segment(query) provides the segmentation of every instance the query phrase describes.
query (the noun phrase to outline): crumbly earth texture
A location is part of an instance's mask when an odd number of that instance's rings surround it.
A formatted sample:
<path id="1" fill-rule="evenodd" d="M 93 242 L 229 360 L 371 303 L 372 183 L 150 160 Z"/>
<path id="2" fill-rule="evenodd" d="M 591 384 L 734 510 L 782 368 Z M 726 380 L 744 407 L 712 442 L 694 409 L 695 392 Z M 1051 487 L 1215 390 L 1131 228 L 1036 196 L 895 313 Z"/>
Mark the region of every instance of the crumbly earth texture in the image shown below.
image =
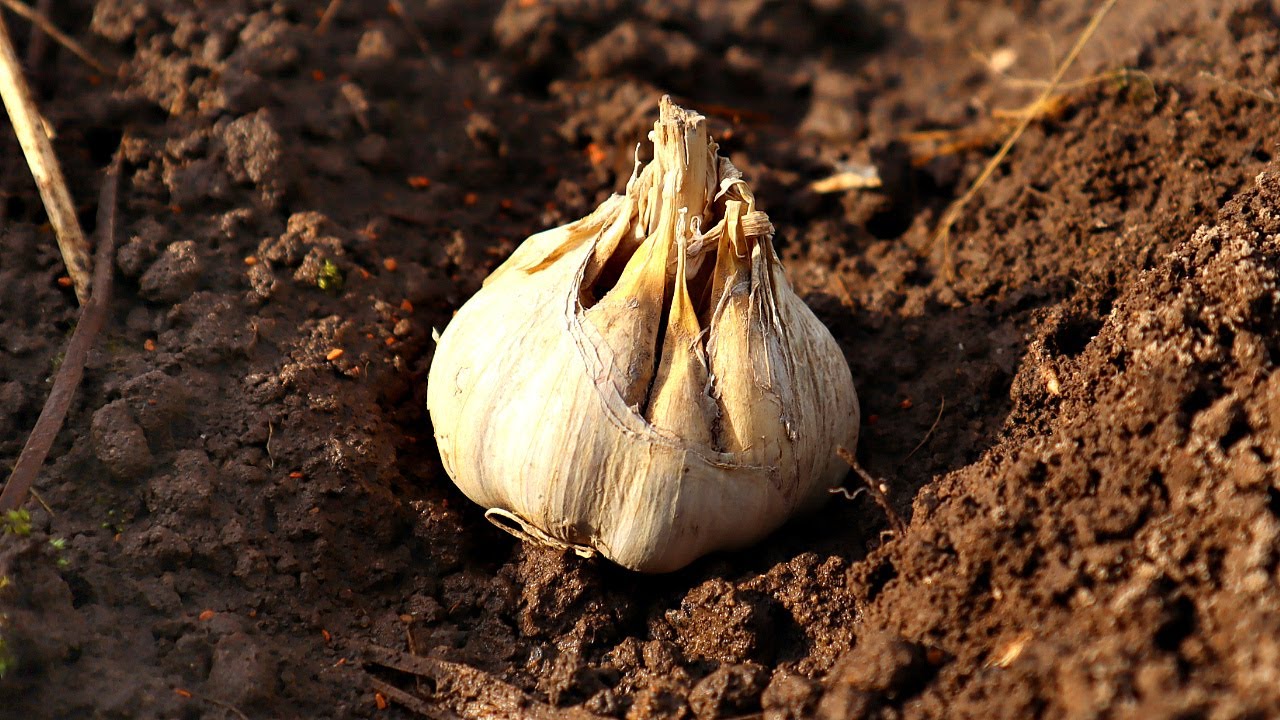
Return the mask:
<path id="1" fill-rule="evenodd" d="M 932 233 L 947 204 L 965 191 L 1096 8 L 1083 0 L 993 3 L 961 0 L 646 2 L 547 0 L 402 2 L 348 0 L 318 29 L 327 1 L 82 0 L 54 4 L 53 20 L 120 73 L 103 77 L 54 44 L 37 41 L 31 75 L 84 220 L 91 223 L 101 169 L 122 137 L 125 161 L 113 312 L 30 507 L 32 528 L 6 521 L 0 553 L 0 716 L 19 718 L 410 717 L 410 710 L 377 694 L 360 661 L 364 644 L 434 656 L 480 671 L 435 684 L 377 670 L 375 676 L 446 710 L 499 691 L 523 694 L 540 708 L 624 718 L 1261 717 L 1280 714 L 1280 320 L 1279 5 L 1263 0 L 1117 3 L 1063 85 L 942 241 Z M 746 552 L 713 555 L 676 574 L 646 577 L 517 542 L 486 523 L 441 471 L 423 401 L 432 334 L 525 235 L 584 215 L 623 184 L 663 91 L 712 118 L 711 132 L 753 185 L 796 287 L 835 334 L 853 369 L 864 412 L 858 456 L 909 525 L 898 534 L 866 493 L 833 501 Z M 40 409 L 77 313 L 38 196 L 7 125 L 0 142 L 0 466 L 11 467 Z M 880 168 L 881 190 L 817 195 L 810 182 L 868 162 Z M 22 55 L 33 45 L 25 21 L 8 19 Z"/>

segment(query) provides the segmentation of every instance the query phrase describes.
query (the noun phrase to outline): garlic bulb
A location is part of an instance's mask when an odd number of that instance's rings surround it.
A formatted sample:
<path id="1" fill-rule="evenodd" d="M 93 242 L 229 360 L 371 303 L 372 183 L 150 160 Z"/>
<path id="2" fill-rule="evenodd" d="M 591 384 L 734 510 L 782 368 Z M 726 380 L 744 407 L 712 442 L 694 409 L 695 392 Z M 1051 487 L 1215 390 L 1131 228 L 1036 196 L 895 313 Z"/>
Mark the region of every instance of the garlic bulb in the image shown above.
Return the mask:
<path id="1" fill-rule="evenodd" d="M 623 195 L 614 195 L 584 219 L 528 237 L 455 316 L 439 339 L 429 375 L 428 405 L 445 470 L 467 496 L 488 510 L 487 517 L 521 537 L 605 557 L 627 568 L 649 572 L 673 571 L 714 550 L 743 547 L 767 535 L 793 514 L 817 504 L 848 470 L 834 452 L 839 445 L 852 449 L 857 441 L 859 408 L 848 365 L 831 335 L 793 291 L 772 245 L 773 228 L 738 171 L 708 138 L 703 116 L 683 110 L 664 97 L 653 133 L 654 159 L 641 169 L 639 161 Z"/>

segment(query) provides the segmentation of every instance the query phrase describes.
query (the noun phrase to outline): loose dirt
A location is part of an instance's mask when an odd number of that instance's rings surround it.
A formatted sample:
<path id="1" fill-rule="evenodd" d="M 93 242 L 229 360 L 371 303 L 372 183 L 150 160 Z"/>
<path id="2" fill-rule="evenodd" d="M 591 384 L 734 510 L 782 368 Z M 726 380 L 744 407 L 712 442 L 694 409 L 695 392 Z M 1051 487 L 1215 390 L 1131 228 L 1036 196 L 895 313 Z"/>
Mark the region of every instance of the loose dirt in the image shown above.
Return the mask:
<path id="1" fill-rule="evenodd" d="M 38 484 L 31 534 L 0 537 L 0 717 L 410 717 L 409 710 L 376 694 L 359 649 L 366 644 L 439 658 L 464 673 L 433 682 L 374 669 L 377 678 L 455 712 L 502 692 L 538 707 L 625 718 L 1262 717 L 1280 714 L 1280 289 L 1280 95 L 1280 6 L 1264 0 L 1120 1 L 1083 54 L 1051 112 L 1036 121 L 941 245 L 931 231 L 1002 140 L 1001 114 L 1031 103 L 1096 6 L 1083 0 L 993 3 L 960 0 L 748 2 L 406 1 L 407 23 L 382 2 L 347 0 L 319 33 L 324 1 L 57 2 L 54 20 L 122 74 L 104 78 L 50 44 L 32 74 L 85 223 L 92 223 L 101 169 L 124 138 L 118 296 L 66 425 Z M 910 526 L 898 535 L 867 494 L 833 501 L 748 551 L 713 555 L 674 575 L 642 576 L 521 544 L 488 524 L 442 473 L 424 406 L 432 334 L 524 236 L 583 215 L 623 183 L 663 91 L 712 117 L 712 133 L 754 186 L 797 287 L 837 336 L 853 369 L 865 413 L 858 455 Z M 77 311 L 35 189 L 7 126 L 0 141 L 0 464 L 11 467 L 39 410 Z M 807 186 L 852 162 L 879 165 L 883 190 L 819 196 Z M 10 21 L 24 53 L 29 26 Z"/>

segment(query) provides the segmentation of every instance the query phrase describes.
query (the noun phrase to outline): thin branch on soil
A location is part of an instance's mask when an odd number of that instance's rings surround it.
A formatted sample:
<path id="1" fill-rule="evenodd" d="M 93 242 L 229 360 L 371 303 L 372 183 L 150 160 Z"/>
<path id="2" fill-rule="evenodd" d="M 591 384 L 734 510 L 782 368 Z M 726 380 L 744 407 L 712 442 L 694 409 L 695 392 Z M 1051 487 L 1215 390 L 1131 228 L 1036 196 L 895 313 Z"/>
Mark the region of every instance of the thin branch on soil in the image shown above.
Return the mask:
<path id="1" fill-rule="evenodd" d="M 537 701 L 518 688 L 492 675 L 467 665 L 430 657 L 413 655 L 372 645 L 362 645 L 358 651 L 366 658 L 365 663 L 433 680 L 436 688 L 432 702 L 399 690 L 371 676 L 376 688 L 390 699 L 395 700 L 411 710 L 432 718 L 468 718 L 540 720 L 602 720 L 601 717 L 580 708 L 559 708 Z"/>
<path id="2" fill-rule="evenodd" d="M 1061 93 L 1076 90 L 1107 81 L 1125 80 L 1132 76 L 1146 76 L 1144 72 L 1131 68 L 1120 68 L 1069 82 L 1059 83 L 1055 88 Z M 1042 89 L 1052 84 L 1051 80 L 1021 78 L 1008 76 L 1004 76 L 1004 81 L 1014 87 Z"/>
<path id="3" fill-rule="evenodd" d="M 430 56 L 431 52 L 430 45 L 416 25 L 409 16 L 403 4 L 398 0 L 388 0 L 388 9 L 402 21 L 407 31 L 421 52 L 425 55 Z"/>
<path id="4" fill-rule="evenodd" d="M 54 511 L 34 489 L 29 490 L 31 496 L 47 513 L 51 518 L 56 515 Z"/>
<path id="5" fill-rule="evenodd" d="M 837 447 L 836 452 L 851 468 L 864 484 L 871 497 L 885 514 L 894 533 L 900 537 L 905 533 L 906 524 L 901 517 L 892 507 L 881 488 L 881 484 L 860 465 L 854 455 L 844 447 Z"/>
<path id="6" fill-rule="evenodd" d="M 47 44 L 48 35 L 43 31 L 39 25 L 33 23 L 29 34 L 26 61 L 27 70 L 34 72 L 44 54 Z M 41 14 L 47 16 L 52 4 L 52 0 L 38 0 L 35 10 Z"/>
<path id="7" fill-rule="evenodd" d="M 1024 120 L 1028 117 L 1033 121 L 1060 117 L 1067 107 L 1069 102 L 1069 93 L 1063 92 L 1050 97 L 1041 102 L 1037 100 L 1029 105 L 1021 107 L 1007 109 L 1003 108 L 992 108 L 991 115 L 994 119 L 1007 123 Z"/>
<path id="8" fill-rule="evenodd" d="M 874 165 L 856 165 L 846 164 L 843 168 L 829 176 L 810 183 L 809 189 L 820 194 L 843 192 L 856 189 L 861 190 L 882 188 L 882 180 L 879 175 L 878 170 Z"/>
<path id="9" fill-rule="evenodd" d="M 1278 104 L 1280 100 L 1272 90 L 1264 88 L 1256 89 L 1247 87 L 1238 82 L 1229 80 L 1211 72 L 1202 70 L 1197 75 L 1202 78 L 1208 79 L 1224 87 L 1231 89 L 1268 104 Z"/>
<path id="10" fill-rule="evenodd" d="M 1009 72 L 1008 68 L 1013 63 L 1003 64 L 993 62 L 996 53 L 988 55 L 975 48 L 971 48 L 970 55 L 1010 87 L 1041 89 L 1051 85 L 1052 81 L 1047 79 L 1018 76 Z M 1146 75 L 1142 71 L 1126 68 L 1121 68 L 1070 82 L 1059 83 L 1056 88 L 1061 92 L 1077 89 L 1111 79 L 1125 79 L 1131 75 Z M 1049 54 L 1050 65 L 1054 62 L 1054 51 L 1050 47 Z M 1052 35 L 1047 37 L 1052 45 Z"/>
<path id="11" fill-rule="evenodd" d="M 413 712 L 433 720 L 462 720 L 459 716 L 447 710 L 429 704 L 418 696 L 400 689 L 384 681 L 371 677 L 370 682 L 375 691 L 382 693 L 387 699 L 400 705 Z"/>
<path id="12" fill-rule="evenodd" d="M 324 35 L 327 31 L 333 19 L 343 4 L 343 0 L 330 0 L 319 21 L 314 31 L 320 35 Z"/>
<path id="13" fill-rule="evenodd" d="M 58 29 L 44 13 L 17 0 L 0 0 L 4 7 L 29 21 L 34 25 L 96 70 L 104 75 L 111 76 L 115 74 L 108 66 L 95 58 L 78 42 Z"/>
<path id="14" fill-rule="evenodd" d="M 196 693 L 191 693 L 194 698 L 207 702 L 223 709 L 237 716 L 242 720 L 249 720 L 248 716 L 242 711 L 229 703 L 204 695 Z"/>
<path id="15" fill-rule="evenodd" d="M 921 168 L 926 166 L 937 158 L 982 150 L 994 144 L 1003 143 L 1008 133 L 1021 119 L 1030 116 L 1033 122 L 1041 122 L 1057 118 L 1070 106 L 1071 98 L 1066 92 L 1054 96 L 1044 103 L 1035 102 L 1025 107 L 1013 109 L 992 109 L 991 119 L 975 127 L 916 131 L 902 135 L 898 139 L 910 147 L 910 159 L 912 167 Z"/>
<path id="16" fill-rule="evenodd" d="M 90 270 L 89 247 L 76 215 L 75 208 L 60 167 L 29 87 L 23 75 L 5 21 L 0 13 L 0 94 L 43 201 L 50 221 L 53 226 L 66 269 L 73 283 L 78 301 L 84 305 L 89 299 Z"/>
<path id="17" fill-rule="evenodd" d="M 118 151 L 103 181 L 98 210 L 98 247 L 94 272 L 92 296 L 83 307 L 47 400 L 35 425 L 0 496 L 0 512 L 16 509 L 23 504 L 64 421 L 75 392 L 82 379 L 88 354 L 107 319 L 111 290 L 112 270 L 114 262 L 116 209 L 121 159 Z"/>
<path id="18" fill-rule="evenodd" d="M 1034 113 L 1026 113 L 996 154 L 992 157 L 976 180 L 961 197 L 948 208 L 934 236 L 932 245 L 943 242 L 943 275 L 949 283 L 955 279 L 950 243 L 950 229 L 966 206 L 993 174 L 1034 119 Z M 1048 85 L 1044 88 L 1033 107 L 1046 103 L 1053 94 L 1087 43 L 1092 37 L 1103 19 L 1118 0 L 1104 0 L 1092 17 L 1072 48 L 1057 69 Z"/>
<path id="19" fill-rule="evenodd" d="M 945 407 L 945 396 L 940 399 L 940 406 L 935 420 L 923 438 L 919 443 L 903 460 L 904 464 L 909 459 L 926 444 L 937 428 L 943 414 Z"/>
<path id="20" fill-rule="evenodd" d="M 912 167 L 919 168 L 926 166 L 937 158 L 984 149 L 994 144 L 1002 143 L 1018 121 L 1030 115 L 1033 122 L 1042 122 L 1058 118 L 1075 102 L 1072 92 L 1081 88 L 1105 82 L 1126 82 L 1132 79 L 1141 80 L 1154 96 L 1155 92 L 1154 80 L 1145 72 L 1128 68 L 1122 68 L 1068 83 L 1059 84 L 1057 93 L 1044 102 L 1033 102 L 1021 108 L 1005 109 L 996 108 L 991 111 L 991 120 L 977 126 L 954 129 L 939 129 L 910 132 L 899 136 L 898 140 L 910 146 L 910 159 Z M 1042 81 L 1039 87 L 1044 87 L 1050 81 Z"/>

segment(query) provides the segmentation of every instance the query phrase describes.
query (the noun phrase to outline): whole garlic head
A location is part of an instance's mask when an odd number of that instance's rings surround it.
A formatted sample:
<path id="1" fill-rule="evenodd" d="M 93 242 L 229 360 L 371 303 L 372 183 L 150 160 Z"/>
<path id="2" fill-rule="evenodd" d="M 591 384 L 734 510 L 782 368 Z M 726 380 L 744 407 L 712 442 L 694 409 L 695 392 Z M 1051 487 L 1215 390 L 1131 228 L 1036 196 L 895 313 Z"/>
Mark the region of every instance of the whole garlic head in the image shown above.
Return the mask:
<path id="1" fill-rule="evenodd" d="M 703 116 L 681 109 L 664 96 L 652 139 L 655 158 L 641 169 L 639 161 L 623 195 L 613 195 L 586 218 L 529 237 L 458 312 L 439 339 L 429 375 L 428 405 L 445 470 L 467 496 L 487 509 L 490 520 L 524 538 L 605 557 L 633 571 L 675 571 L 710 551 L 746 546 L 766 536 L 790 516 L 818 503 L 848 470 L 834 450 L 856 445 L 860 413 L 849 367 L 830 333 L 791 288 L 772 244 L 773 228 L 738 171 L 709 140 Z"/>

